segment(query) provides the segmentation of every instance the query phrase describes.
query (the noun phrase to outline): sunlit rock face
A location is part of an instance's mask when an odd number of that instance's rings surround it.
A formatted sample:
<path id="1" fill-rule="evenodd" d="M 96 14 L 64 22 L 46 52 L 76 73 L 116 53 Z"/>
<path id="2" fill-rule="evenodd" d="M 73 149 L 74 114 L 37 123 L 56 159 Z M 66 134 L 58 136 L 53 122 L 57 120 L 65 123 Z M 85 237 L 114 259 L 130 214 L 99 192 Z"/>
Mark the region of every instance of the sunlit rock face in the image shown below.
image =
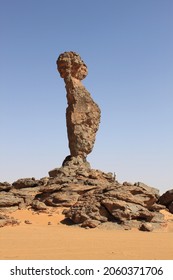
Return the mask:
<path id="1" fill-rule="evenodd" d="M 66 110 L 66 119 L 68 139 L 69 143 L 70 155 L 73 157 L 81 156 L 80 157 L 86 160 L 86 156 L 92 151 L 94 144 L 96 136 L 97 131 L 99 127 L 101 112 L 99 107 L 93 100 L 90 94 L 86 89 L 81 82 L 87 75 L 88 73 L 87 67 L 79 55 L 74 52 L 65 52 L 58 57 L 57 64 L 57 68 L 61 76 L 64 80 L 66 85 L 67 97 L 68 106 Z"/>

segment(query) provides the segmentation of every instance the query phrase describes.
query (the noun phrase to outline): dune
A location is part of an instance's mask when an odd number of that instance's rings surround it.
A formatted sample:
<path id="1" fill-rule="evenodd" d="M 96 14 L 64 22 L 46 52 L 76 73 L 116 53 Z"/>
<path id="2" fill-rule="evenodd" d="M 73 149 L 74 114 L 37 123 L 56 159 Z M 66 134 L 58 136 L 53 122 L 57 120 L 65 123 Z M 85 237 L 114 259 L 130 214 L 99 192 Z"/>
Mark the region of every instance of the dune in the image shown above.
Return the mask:
<path id="1" fill-rule="evenodd" d="M 151 232 L 142 232 L 136 229 L 128 230 L 118 230 L 113 227 L 103 227 L 91 229 L 86 229 L 82 228 L 77 225 L 68 225 L 63 222 L 64 217 L 61 209 L 48 213 L 39 213 L 28 210 L 17 210 L 10 215 L 20 220 L 21 224 L 18 226 L 7 226 L 0 229 L 0 259 L 3 260 L 52 260 L 86 260 L 90 259 L 97 260 L 140 260 L 144 259 L 159 260 L 168 260 L 173 259 L 173 215 L 163 209 L 162 212 L 164 214 L 167 221 L 167 226 L 159 230 Z"/>

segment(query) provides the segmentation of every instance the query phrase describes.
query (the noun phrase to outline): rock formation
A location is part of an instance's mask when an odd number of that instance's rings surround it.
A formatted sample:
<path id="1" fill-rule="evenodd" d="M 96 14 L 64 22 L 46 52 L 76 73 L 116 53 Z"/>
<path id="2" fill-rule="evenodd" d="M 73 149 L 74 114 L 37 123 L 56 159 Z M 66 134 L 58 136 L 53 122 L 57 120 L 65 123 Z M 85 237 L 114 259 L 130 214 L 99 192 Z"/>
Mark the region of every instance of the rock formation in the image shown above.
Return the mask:
<path id="1" fill-rule="evenodd" d="M 58 57 L 57 63 L 57 67 L 61 77 L 64 79 L 66 87 L 67 94 L 67 98 L 68 106 L 66 110 L 66 117 L 67 131 L 69 143 L 70 155 L 73 157 L 80 157 L 85 160 L 87 155 L 92 151 L 96 136 L 96 133 L 99 127 L 100 117 L 101 113 L 99 108 L 97 104 L 93 101 L 89 92 L 85 88 L 81 82 L 87 75 L 87 67 L 78 54 L 74 52 L 65 52 Z"/>
<path id="2" fill-rule="evenodd" d="M 134 184 L 126 182 L 122 184 L 118 182 L 112 173 L 106 173 L 99 170 L 91 169 L 89 164 L 86 159 L 87 155 L 92 151 L 100 120 L 100 110 L 98 106 L 92 99 L 90 95 L 80 81 L 87 76 L 87 68 L 80 56 L 73 52 L 65 52 L 59 56 L 57 63 L 58 69 L 66 85 L 68 105 L 66 113 L 67 128 L 70 152 L 70 156 L 67 156 L 61 167 L 49 171 L 49 176 L 38 180 L 34 178 L 28 178 L 20 179 L 12 184 L 5 182 L 0 184 L 0 226 L 20 224 L 20 222 L 10 217 L 9 214 L 18 209 L 26 209 L 31 208 L 35 211 L 53 211 L 52 209 L 56 207 L 64 207 L 64 215 L 74 223 L 86 228 L 103 227 L 110 226 L 114 228 L 127 230 L 134 227 L 144 231 L 151 231 L 156 229 L 165 227 L 166 223 L 163 214 L 159 211 L 167 207 L 173 212 L 173 189 L 159 198 L 159 191 L 140 182 Z M 27 219 L 24 223 L 31 224 Z"/>
<path id="3" fill-rule="evenodd" d="M 92 169 L 84 164 L 79 166 L 76 162 L 74 157 L 73 160 L 66 163 L 66 165 L 49 172 L 51 176 L 36 180 L 33 178 L 19 179 L 11 185 L 7 183 L 0 183 L 0 226 L 11 224 L 14 225 L 20 223 L 5 215 L 15 210 L 31 208 L 35 211 L 45 211 L 49 212 L 56 207 L 65 207 L 64 215 L 74 223 L 87 228 L 93 228 L 98 226 L 107 227 L 111 227 L 117 229 L 126 229 L 137 228 L 140 230 L 151 231 L 160 228 L 164 228 L 166 224 L 164 220 L 164 216 L 159 211 L 165 208 L 165 206 L 158 204 L 159 196 L 159 191 L 142 183 L 136 183 L 134 184 L 126 182 L 122 184 L 115 180 L 115 176 L 111 173 L 106 173 L 99 170 Z"/>

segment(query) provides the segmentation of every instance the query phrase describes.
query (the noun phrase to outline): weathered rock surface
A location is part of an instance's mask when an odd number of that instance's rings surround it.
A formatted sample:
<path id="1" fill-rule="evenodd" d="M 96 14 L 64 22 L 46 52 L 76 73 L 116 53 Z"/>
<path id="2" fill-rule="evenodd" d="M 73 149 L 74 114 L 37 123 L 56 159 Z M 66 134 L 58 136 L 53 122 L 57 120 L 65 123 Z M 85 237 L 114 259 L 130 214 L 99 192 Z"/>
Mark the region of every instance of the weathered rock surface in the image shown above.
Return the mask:
<path id="1" fill-rule="evenodd" d="M 99 127 L 100 119 L 101 112 L 98 106 L 93 100 L 89 92 L 85 88 L 81 82 L 88 74 L 87 67 L 78 54 L 74 52 L 65 52 L 58 57 L 57 63 L 57 67 L 60 74 L 64 79 L 66 86 L 68 106 L 66 112 L 66 119 L 67 129 L 69 144 L 70 154 L 75 157 L 80 156 L 84 158 L 92 151 L 96 137 L 96 133 Z"/>
<path id="2" fill-rule="evenodd" d="M 82 160 L 80 156 L 76 157 L 71 157 L 66 161 L 62 167 L 54 169 L 54 171 L 48 173 L 52 176 L 36 180 L 32 178 L 21 179 L 12 184 L 6 191 L 0 190 L 0 209 L 1 213 L 6 209 L 13 208 L 22 209 L 30 207 L 36 211 L 49 211 L 50 207 L 65 207 L 64 213 L 66 218 L 70 219 L 73 223 L 78 224 L 83 227 L 90 228 L 108 226 L 112 224 L 115 229 L 121 229 L 128 230 L 135 227 L 141 230 L 151 231 L 165 225 L 164 217 L 159 211 L 166 206 L 158 204 L 159 196 L 158 190 L 139 182 L 134 184 L 126 182 L 120 184 L 112 173 L 106 173 L 99 170 L 91 169 L 86 160 Z M 5 220 L 1 224 L 5 224 Z"/>
<path id="3" fill-rule="evenodd" d="M 23 199 L 16 196 L 12 193 L 2 192 L 4 191 L 0 192 L 0 207 L 6 207 L 15 206 L 15 205 L 19 206 L 19 204 L 23 202 Z"/>
<path id="4" fill-rule="evenodd" d="M 33 178 L 24 178 L 18 180 L 11 185 L 8 183 L 0 183 L 0 211 L 3 212 L 11 212 L 10 209 L 20 209 L 25 208 L 31 205 L 35 197 L 38 193 L 40 189 L 40 187 L 44 185 L 44 180 L 36 180 Z"/>
<path id="5" fill-rule="evenodd" d="M 28 188 L 14 189 L 16 188 L 11 189 L 11 193 L 15 195 L 17 197 L 22 199 L 22 202 L 19 206 L 20 210 L 21 209 L 27 208 L 26 207 L 31 205 L 33 200 L 34 200 L 35 197 L 38 193 L 40 189 L 40 187 L 30 187 L 32 188 Z"/>
<path id="6" fill-rule="evenodd" d="M 4 183 L 0 183 L 0 191 L 9 191 L 11 188 L 12 187 L 9 183 L 5 182 Z"/>
<path id="7" fill-rule="evenodd" d="M 139 228 L 146 222 L 150 222 L 153 227 L 158 223 L 161 225 L 164 221 L 163 215 L 157 212 L 157 210 L 153 211 L 152 207 L 158 200 L 158 190 L 147 186 L 141 183 L 137 183 L 133 185 L 128 185 L 121 184 L 117 182 L 106 182 L 108 183 L 101 187 L 97 185 L 96 189 L 90 190 L 80 196 L 75 204 L 69 210 L 65 210 L 66 217 L 70 218 L 74 223 L 81 224 L 81 226 L 89 225 L 91 223 L 93 228 L 96 220 L 97 222 L 102 223 L 111 221 L 118 224 L 127 225 L 130 227 L 134 227 L 135 226 Z M 93 224 L 90 222 L 94 220 Z M 158 217 L 158 213 L 159 215 L 159 220 Z"/>
<path id="8" fill-rule="evenodd" d="M 173 212 L 173 189 L 167 191 L 162 195 L 161 195 L 159 199 L 159 203 L 166 206 L 172 214 Z"/>
<path id="9" fill-rule="evenodd" d="M 36 187 L 42 184 L 41 183 L 39 180 L 35 180 L 35 178 L 22 178 L 24 179 L 20 179 L 16 181 L 12 184 L 16 189 L 27 188 L 31 188 Z"/>

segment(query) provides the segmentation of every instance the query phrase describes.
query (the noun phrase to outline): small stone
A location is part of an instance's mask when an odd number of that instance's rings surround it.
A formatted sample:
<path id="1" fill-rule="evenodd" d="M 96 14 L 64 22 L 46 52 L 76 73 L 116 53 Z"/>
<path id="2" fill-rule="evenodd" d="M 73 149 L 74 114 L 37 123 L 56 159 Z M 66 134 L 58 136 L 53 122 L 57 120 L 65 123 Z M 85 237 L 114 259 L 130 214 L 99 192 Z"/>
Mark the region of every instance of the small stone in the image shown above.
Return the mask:
<path id="1" fill-rule="evenodd" d="M 26 223 L 24 224 L 32 224 L 32 222 L 28 220 L 23 221 Z"/>
<path id="2" fill-rule="evenodd" d="M 150 232 L 153 231 L 153 226 L 149 223 L 142 223 L 139 229 L 142 231 L 146 231 Z"/>
<path id="3" fill-rule="evenodd" d="M 81 226 L 87 228 L 94 228 L 100 225 L 102 223 L 100 221 L 96 220 L 87 220 L 83 222 Z"/>

